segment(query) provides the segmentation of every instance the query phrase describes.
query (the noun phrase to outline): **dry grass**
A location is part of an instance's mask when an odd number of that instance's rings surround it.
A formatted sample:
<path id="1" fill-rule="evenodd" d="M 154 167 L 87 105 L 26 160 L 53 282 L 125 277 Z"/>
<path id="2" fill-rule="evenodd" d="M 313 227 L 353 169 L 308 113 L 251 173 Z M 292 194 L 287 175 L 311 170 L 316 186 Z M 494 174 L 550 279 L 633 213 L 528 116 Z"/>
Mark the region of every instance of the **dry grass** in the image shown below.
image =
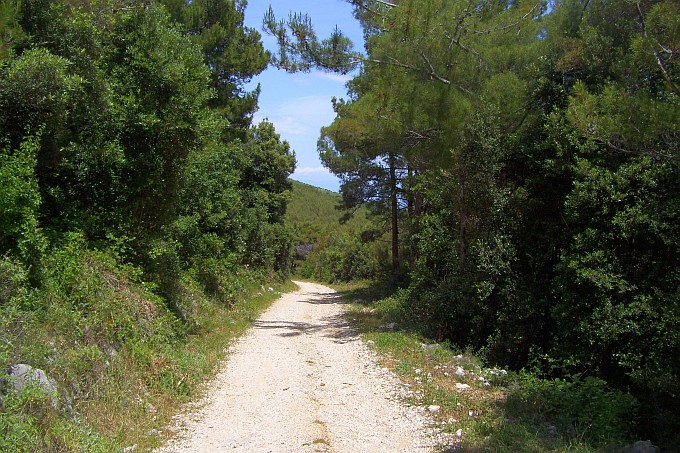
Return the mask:
<path id="1" fill-rule="evenodd" d="M 122 447 L 137 446 L 135 451 L 146 451 L 159 446 L 168 438 L 174 435 L 171 424 L 172 418 L 184 405 L 199 399 L 204 390 L 202 384 L 214 376 L 230 342 L 244 333 L 253 319 L 276 299 L 280 293 L 293 289 L 292 282 L 277 286 L 273 292 L 253 290 L 251 295 L 231 306 L 214 307 L 203 322 L 200 330 L 183 341 L 153 356 L 151 363 L 141 364 L 128 354 L 121 354 L 113 358 L 107 373 L 108 377 L 99 388 L 94 390 L 92 398 L 80 403 L 76 409 L 79 414 L 94 430 L 113 438 Z"/>

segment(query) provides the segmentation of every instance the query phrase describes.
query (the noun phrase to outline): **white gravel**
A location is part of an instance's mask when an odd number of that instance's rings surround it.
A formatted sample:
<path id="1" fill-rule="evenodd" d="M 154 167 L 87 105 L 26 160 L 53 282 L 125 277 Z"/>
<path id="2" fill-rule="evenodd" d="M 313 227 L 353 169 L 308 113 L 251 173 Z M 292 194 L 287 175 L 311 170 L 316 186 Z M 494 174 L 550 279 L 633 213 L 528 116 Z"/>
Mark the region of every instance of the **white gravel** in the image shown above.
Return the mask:
<path id="1" fill-rule="evenodd" d="M 317 284 L 296 282 L 301 290 L 281 296 L 255 323 L 248 333 L 232 346 L 225 364 L 211 385 L 205 400 L 194 412 L 177 417 L 179 433 L 170 443 L 156 452 L 372 452 L 419 452 L 432 451 L 435 442 L 427 414 L 400 402 L 406 390 L 392 373 L 378 365 L 373 354 L 344 320 L 337 294 L 332 289 Z"/>

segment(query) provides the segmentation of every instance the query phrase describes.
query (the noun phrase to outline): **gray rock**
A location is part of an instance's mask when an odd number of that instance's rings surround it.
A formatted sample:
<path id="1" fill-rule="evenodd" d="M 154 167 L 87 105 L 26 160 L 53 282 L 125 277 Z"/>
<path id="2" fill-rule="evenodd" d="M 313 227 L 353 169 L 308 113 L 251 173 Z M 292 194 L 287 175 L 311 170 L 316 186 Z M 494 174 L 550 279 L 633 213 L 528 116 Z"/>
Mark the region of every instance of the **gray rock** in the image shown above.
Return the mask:
<path id="1" fill-rule="evenodd" d="M 658 448 L 653 445 L 651 441 L 647 440 L 645 441 L 638 441 L 631 445 L 625 447 L 622 451 L 626 453 L 655 453 L 659 451 Z"/>
<path id="2" fill-rule="evenodd" d="M 546 423 L 545 425 L 548 432 L 551 437 L 557 437 L 558 433 L 558 432 L 557 428 L 553 425 Z"/>
<path id="3" fill-rule="evenodd" d="M 66 411 L 69 415 L 73 416 L 73 412 L 71 400 L 65 392 L 59 392 L 56 381 L 47 377 L 46 373 L 42 370 L 26 364 L 18 364 L 10 367 L 8 371 L 9 376 L 8 383 L 16 392 L 20 392 L 31 386 L 37 389 L 50 398 L 53 408 L 57 410 L 61 408 Z"/>
<path id="4" fill-rule="evenodd" d="M 55 381 L 48 378 L 43 370 L 31 367 L 30 365 L 24 364 L 18 364 L 10 367 L 9 370 L 9 382 L 17 392 L 21 392 L 30 385 L 34 386 L 47 394 L 56 394 L 57 390 L 57 386 Z"/>

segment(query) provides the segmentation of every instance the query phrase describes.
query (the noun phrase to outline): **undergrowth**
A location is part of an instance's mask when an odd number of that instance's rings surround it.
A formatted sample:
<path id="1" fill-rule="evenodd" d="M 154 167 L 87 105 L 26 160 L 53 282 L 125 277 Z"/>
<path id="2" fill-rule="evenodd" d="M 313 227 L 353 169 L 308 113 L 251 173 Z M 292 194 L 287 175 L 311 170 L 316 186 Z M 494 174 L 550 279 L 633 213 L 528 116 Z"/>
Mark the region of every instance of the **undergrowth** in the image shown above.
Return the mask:
<path id="1" fill-rule="evenodd" d="M 7 257 L 0 257 L 0 384 L 0 451 L 25 452 L 56 451 L 110 452 L 134 446 L 138 451 L 157 447 L 168 434 L 163 430 L 180 405 L 196 395 L 201 383 L 213 373 L 230 340 L 243 332 L 264 308 L 283 291 L 291 289 L 292 283 L 284 283 L 268 273 L 246 269 L 225 277 L 224 286 L 229 288 L 229 302 L 213 300 L 190 275 L 178 275 L 175 295 L 187 319 L 181 320 L 156 293 L 156 286 L 145 281 L 139 268 L 118 262 L 115 252 L 86 250 L 77 234 L 44 256 L 40 275 L 35 276 L 19 262 Z M 33 385 L 17 392 L 8 378 L 9 367 L 24 363 L 43 371 L 57 384 L 58 393 L 48 394 Z"/>
<path id="2" fill-rule="evenodd" d="M 451 433 L 455 451 L 524 452 L 577 452 L 618 451 L 631 441 L 629 434 L 636 403 L 631 396 L 611 388 L 602 380 L 592 377 L 572 376 L 566 379 L 545 379 L 530 370 L 516 373 L 485 364 L 483 358 L 468 351 L 457 350 L 448 344 L 432 342 L 409 323 L 406 305 L 398 293 L 390 295 L 388 289 L 357 283 L 337 286 L 345 300 L 352 303 L 348 316 L 369 343 L 379 354 L 384 365 L 396 372 L 411 391 L 409 403 L 427 408 L 442 431 Z"/>

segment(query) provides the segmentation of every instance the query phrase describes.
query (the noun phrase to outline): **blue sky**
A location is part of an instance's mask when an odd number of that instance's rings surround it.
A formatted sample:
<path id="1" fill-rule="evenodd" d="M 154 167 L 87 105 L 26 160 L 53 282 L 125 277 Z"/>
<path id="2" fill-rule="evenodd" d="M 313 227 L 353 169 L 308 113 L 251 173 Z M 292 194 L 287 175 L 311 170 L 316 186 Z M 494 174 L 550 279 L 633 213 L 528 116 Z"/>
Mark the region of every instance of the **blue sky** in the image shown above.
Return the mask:
<path id="1" fill-rule="evenodd" d="M 262 90 L 259 100 L 259 110 L 255 116 L 255 123 L 266 118 L 274 124 L 282 139 L 287 141 L 295 152 L 298 163 L 296 171 L 291 177 L 296 180 L 335 191 L 339 190 L 339 181 L 323 167 L 318 158 L 316 146 L 320 128 L 330 124 L 335 117 L 330 100 L 335 96 L 339 98 L 346 97 L 345 83 L 352 77 L 316 71 L 305 73 L 289 74 L 271 67 L 253 80 L 252 85 L 260 84 Z M 341 30 L 355 42 L 355 47 L 362 49 L 362 33 L 358 22 L 354 19 L 350 5 L 342 0 L 276 0 L 249 0 L 246 10 L 245 24 L 262 32 L 265 47 L 273 51 L 276 47 L 275 40 L 261 30 L 262 19 L 270 3 L 278 20 L 285 19 L 291 11 L 308 13 L 312 19 L 319 37 L 327 37 L 337 25 Z"/>

